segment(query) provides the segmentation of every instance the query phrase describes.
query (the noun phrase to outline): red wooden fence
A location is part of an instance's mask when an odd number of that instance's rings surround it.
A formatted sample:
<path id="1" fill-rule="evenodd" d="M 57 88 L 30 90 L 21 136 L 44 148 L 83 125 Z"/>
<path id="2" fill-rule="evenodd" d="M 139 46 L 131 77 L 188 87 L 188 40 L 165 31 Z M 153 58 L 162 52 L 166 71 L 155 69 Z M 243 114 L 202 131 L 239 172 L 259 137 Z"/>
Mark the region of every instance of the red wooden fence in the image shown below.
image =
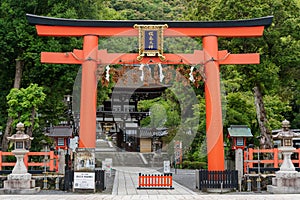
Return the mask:
<path id="1" fill-rule="evenodd" d="M 54 151 L 51 151 L 47 152 L 28 152 L 24 157 L 24 163 L 28 170 L 28 167 L 32 167 L 36 166 L 41 167 L 45 167 L 49 168 L 49 171 L 57 171 L 58 167 L 58 156 L 54 154 Z M 4 152 L 0 151 L 0 169 L 1 171 L 3 167 L 10 166 L 14 166 L 15 164 L 15 162 L 3 162 L 2 156 L 13 156 L 15 155 L 11 152 Z M 48 156 L 48 158 L 45 163 L 44 159 L 43 157 L 42 162 L 28 162 L 30 156 Z"/>
<path id="2" fill-rule="evenodd" d="M 158 174 L 145 174 L 139 173 L 138 186 L 137 190 L 138 189 L 174 189 L 172 185 L 172 173 Z"/>
<path id="3" fill-rule="evenodd" d="M 247 167 L 250 169 L 254 167 L 254 164 L 259 164 L 257 163 L 265 164 L 269 164 L 274 168 L 279 168 L 279 163 L 280 165 L 283 161 L 283 156 L 279 157 L 280 154 L 281 156 L 281 152 L 278 148 L 268 149 L 257 149 L 249 148 L 248 151 L 244 151 L 244 173 L 247 173 Z M 299 167 L 300 165 L 300 147 L 293 152 L 298 154 L 299 155 L 294 157 L 296 157 L 296 159 L 292 159 L 293 164 L 297 163 Z M 263 154 L 265 154 L 266 153 L 273 154 L 273 160 L 264 160 L 264 158 Z M 257 158 L 259 156 L 257 155 L 255 159 L 254 160 L 254 156 L 255 154 L 260 154 L 260 156 L 259 162 Z"/>

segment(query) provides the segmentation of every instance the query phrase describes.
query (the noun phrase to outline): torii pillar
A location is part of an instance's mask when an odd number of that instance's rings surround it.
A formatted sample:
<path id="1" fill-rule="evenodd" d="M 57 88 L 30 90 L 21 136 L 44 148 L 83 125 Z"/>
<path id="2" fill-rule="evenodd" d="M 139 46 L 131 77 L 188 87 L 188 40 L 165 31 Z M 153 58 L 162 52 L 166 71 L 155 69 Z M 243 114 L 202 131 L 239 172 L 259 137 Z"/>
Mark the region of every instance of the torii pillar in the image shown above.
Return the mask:
<path id="1" fill-rule="evenodd" d="M 75 50 L 71 53 L 64 53 L 42 52 L 41 59 L 42 63 L 73 64 L 82 64 L 82 77 L 80 119 L 79 148 L 95 148 L 96 130 L 96 97 L 97 83 L 96 76 L 97 64 L 119 64 L 119 60 L 133 64 L 149 63 L 150 59 L 153 63 L 172 64 L 198 64 L 205 61 L 205 71 L 206 75 L 205 88 L 206 110 L 206 128 L 208 160 L 208 170 L 225 170 L 224 157 L 223 136 L 222 113 L 220 86 L 219 65 L 226 64 L 259 64 L 259 54 L 255 53 L 245 54 L 230 54 L 225 50 L 222 51 L 218 50 L 218 37 L 259 37 L 263 35 L 264 28 L 270 25 L 272 21 L 273 16 L 246 20 L 219 21 L 207 22 L 195 22 L 145 21 L 116 21 L 80 20 L 64 19 L 45 17 L 27 14 L 27 18 L 30 24 L 35 25 L 39 36 L 69 37 L 84 37 L 83 50 Z M 156 57 L 146 57 L 141 61 L 137 61 L 138 54 L 126 54 L 108 53 L 104 50 L 98 50 L 98 37 L 123 36 L 138 37 L 138 31 L 133 27 L 138 24 L 145 25 L 162 25 L 167 24 L 169 28 L 164 31 L 164 37 L 182 36 L 191 37 L 202 37 L 203 47 L 203 51 L 195 51 L 194 54 L 164 54 L 166 59 L 163 62 Z"/>
<path id="2" fill-rule="evenodd" d="M 212 170 L 223 170 L 225 167 L 224 153 L 221 160 L 219 157 L 215 157 L 216 155 L 220 155 L 220 152 L 224 152 L 223 138 L 222 110 L 221 103 L 220 82 L 219 69 L 219 65 L 218 61 L 213 61 L 213 60 L 205 64 L 205 73 L 206 77 L 205 86 L 206 113 L 207 150 L 208 161 L 208 167 Z M 203 42 L 204 58 L 205 62 L 206 60 L 218 58 L 218 40 L 217 36 L 205 36 L 202 40 Z M 217 169 L 211 166 L 219 166 Z M 220 167 L 224 167 L 223 169 Z"/>
<path id="3" fill-rule="evenodd" d="M 82 74 L 83 74 L 82 78 L 81 87 L 80 116 L 80 126 L 79 133 L 81 133 L 79 139 L 79 147 L 84 148 L 84 147 L 91 148 L 95 148 L 96 134 L 88 134 L 91 133 L 96 132 L 96 119 L 97 85 L 97 80 L 96 76 L 98 55 L 98 35 L 85 35 L 83 39 L 84 39 L 83 44 L 83 57 L 84 62 L 82 62 Z M 89 123 L 93 121 L 95 123 Z"/>

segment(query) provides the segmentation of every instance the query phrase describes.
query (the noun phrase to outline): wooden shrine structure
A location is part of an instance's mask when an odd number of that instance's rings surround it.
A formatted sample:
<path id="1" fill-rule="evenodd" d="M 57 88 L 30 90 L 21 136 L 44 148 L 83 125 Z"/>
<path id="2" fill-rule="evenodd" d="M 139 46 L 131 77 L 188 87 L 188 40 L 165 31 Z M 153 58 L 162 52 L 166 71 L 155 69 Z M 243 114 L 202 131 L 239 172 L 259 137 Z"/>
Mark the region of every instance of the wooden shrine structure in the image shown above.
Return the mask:
<path id="1" fill-rule="evenodd" d="M 186 64 L 190 65 L 203 63 L 205 70 L 206 128 L 208 160 L 208 170 L 224 170 L 224 157 L 223 136 L 222 113 L 220 88 L 219 65 L 230 64 L 259 64 L 259 53 L 239 54 L 230 54 L 227 50 L 218 50 L 218 37 L 261 37 L 265 28 L 271 24 L 273 16 L 244 20 L 200 22 L 196 21 L 145 21 L 141 20 L 125 21 L 101 20 L 84 20 L 66 19 L 46 17 L 27 14 L 28 24 L 35 25 L 38 36 L 65 37 L 83 37 L 83 50 L 74 49 L 74 51 L 66 53 L 50 52 L 41 52 L 41 63 L 79 64 L 82 65 L 82 77 L 81 90 L 79 144 L 79 148 L 95 148 L 96 138 L 96 106 L 97 82 L 96 75 L 97 65 L 102 64 L 114 64 L 130 62 L 130 64 L 141 64 L 149 62 L 167 64 Z M 139 53 L 109 53 L 97 46 L 99 37 L 123 36 L 138 37 L 141 30 L 140 26 L 160 26 L 164 28 L 158 32 L 152 31 L 147 32 L 148 36 L 143 44 L 147 46 L 143 49 L 139 49 Z M 174 37 L 178 36 L 202 38 L 203 51 L 196 51 L 192 54 L 166 54 L 162 55 L 162 48 L 156 43 L 152 43 L 151 37 L 158 38 L 161 32 L 163 37 Z"/>

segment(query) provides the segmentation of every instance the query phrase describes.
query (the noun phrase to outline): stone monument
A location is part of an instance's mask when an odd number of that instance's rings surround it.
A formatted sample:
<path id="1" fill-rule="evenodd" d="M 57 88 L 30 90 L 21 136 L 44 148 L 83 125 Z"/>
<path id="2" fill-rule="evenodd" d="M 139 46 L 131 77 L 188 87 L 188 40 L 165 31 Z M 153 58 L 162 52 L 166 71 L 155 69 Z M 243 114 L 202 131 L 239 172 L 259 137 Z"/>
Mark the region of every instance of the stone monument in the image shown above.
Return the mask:
<path id="1" fill-rule="evenodd" d="M 271 193 L 283 194 L 288 193 L 300 193 L 300 173 L 296 171 L 294 166 L 291 160 L 291 156 L 293 153 L 295 149 L 292 145 L 292 139 L 298 137 L 300 137 L 300 134 L 289 130 L 290 124 L 290 122 L 286 120 L 285 119 L 282 123 L 282 131 L 281 131 L 275 135 L 273 135 L 273 138 L 280 139 L 281 141 L 281 145 L 282 145 L 279 149 L 284 157 L 282 165 L 280 166 L 280 170 L 276 173 L 276 177 L 272 179 L 272 185 L 268 185 L 267 187 L 267 191 Z"/>
<path id="2" fill-rule="evenodd" d="M 11 174 L 9 174 L 6 181 L 4 181 L 4 188 L 0 189 L 0 194 L 32 194 L 37 193 L 41 190 L 40 189 L 39 187 L 35 187 L 35 180 L 32 180 L 31 177 L 32 175 L 27 172 L 27 169 L 24 163 L 24 155 L 29 152 L 27 151 L 25 147 L 26 142 L 33 139 L 33 138 L 28 135 L 24 133 L 25 128 L 23 123 L 18 123 L 16 128 L 17 132 L 11 136 L 6 138 L 10 141 L 14 142 L 14 150 L 12 151 L 15 156 L 17 160 Z"/>

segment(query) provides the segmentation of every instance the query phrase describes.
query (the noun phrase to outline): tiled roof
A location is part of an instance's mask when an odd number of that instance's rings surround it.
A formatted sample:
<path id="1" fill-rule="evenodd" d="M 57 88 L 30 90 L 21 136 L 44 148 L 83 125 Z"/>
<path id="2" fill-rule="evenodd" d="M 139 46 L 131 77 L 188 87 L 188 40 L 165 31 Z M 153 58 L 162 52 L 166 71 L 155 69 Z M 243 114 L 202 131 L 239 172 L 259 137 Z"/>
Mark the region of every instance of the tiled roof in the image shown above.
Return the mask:
<path id="1" fill-rule="evenodd" d="M 50 137 L 71 137 L 72 135 L 73 130 L 72 127 L 68 126 L 55 126 L 50 128 L 50 132 L 47 135 Z"/>
<path id="2" fill-rule="evenodd" d="M 228 130 L 230 137 L 253 137 L 252 133 L 251 132 L 250 128 L 249 128 L 245 125 L 231 125 L 228 129 Z"/>

